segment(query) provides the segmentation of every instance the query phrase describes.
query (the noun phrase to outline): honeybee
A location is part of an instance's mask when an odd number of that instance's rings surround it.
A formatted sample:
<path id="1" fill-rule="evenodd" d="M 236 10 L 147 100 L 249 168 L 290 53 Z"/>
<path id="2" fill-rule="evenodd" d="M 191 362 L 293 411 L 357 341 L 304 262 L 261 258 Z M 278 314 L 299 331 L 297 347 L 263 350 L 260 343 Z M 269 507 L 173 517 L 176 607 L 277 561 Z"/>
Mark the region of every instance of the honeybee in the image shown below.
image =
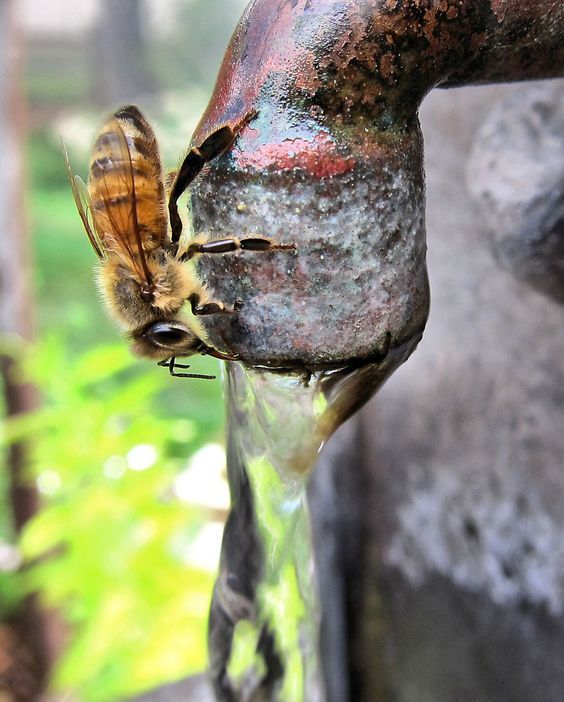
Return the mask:
<path id="1" fill-rule="evenodd" d="M 99 259 L 98 285 L 110 314 L 127 334 L 134 354 L 157 360 L 159 365 L 168 367 L 170 374 L 179 377 L 214 378 L 206 375 L 175 372 L 190 366 L 176 363 L 176 357 L 202 354 L 228 361 L 237 360 L 238 356 L 223 353 L 208 345 L 206 332 L 198 316 L 217 313 L 234 313 L 236 309 L 227 307 L 221 302 L 212 300 L 190 263 L 195 256 L 230 252 L 240 250 L 263 251 L 294 249 L 294 244 L 279 244 L 261 236 L 189 242 L 183 251 L 180 245 L 182 223 L 177 210 L 178 198 L 209 161 L 218 156 L 230 147 L 241 130 L 256 114 L 250 113 L 232 126 L 226 125 L 215 131 L 199 145 L 190 149 L 172 182 L 169 205 L 167 209 L 163 171 L 157 142 L 152 128 L 137 107 L 130 105 L 121 108 L 106 120 L 96 138 L 92 151 L 87 184 L 72 173 L 67 152 L 63 145 L 67 169 L 75 202 L 89 240 Z M 167 210 L 170 210 L 171 230 L 169 235 Z M 189 302 L 192 314 L 182 308 Z"/>

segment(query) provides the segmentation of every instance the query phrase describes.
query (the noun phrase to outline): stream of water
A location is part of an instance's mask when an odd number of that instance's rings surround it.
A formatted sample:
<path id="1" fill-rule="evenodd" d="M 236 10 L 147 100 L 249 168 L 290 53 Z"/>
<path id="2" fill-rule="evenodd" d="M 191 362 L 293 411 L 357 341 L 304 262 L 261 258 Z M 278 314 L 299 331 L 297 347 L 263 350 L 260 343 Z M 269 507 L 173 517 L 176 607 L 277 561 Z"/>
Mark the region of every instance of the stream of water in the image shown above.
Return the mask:
<path id="1" fill-rule="evenodd" d="M 318 650 L 318 634 L 320 611 L 306 498 L 307 482 L 323 444 L 336 428 L 360 406 L 399 362 L 399 355 L 385 352 L 382 361 L 311 373 L 283 373 L 247 368 L 235 363 L 227 364 L 226 381 L 228 438 L 227 459 L 232 508 L 225 527 L 219 573 L 212 602 L 209 631 L 210 670 L 217 699 L 224 702 L 325 702 Z"/>

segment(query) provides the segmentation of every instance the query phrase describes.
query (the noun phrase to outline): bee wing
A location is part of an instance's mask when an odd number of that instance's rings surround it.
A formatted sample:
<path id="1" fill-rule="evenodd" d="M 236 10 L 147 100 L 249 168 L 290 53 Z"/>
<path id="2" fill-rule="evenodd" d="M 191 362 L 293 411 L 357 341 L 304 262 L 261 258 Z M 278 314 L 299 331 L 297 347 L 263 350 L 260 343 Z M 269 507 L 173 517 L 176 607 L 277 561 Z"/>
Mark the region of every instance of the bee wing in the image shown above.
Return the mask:
<path id="1" fill-rule="evenodd" d="M 103 240 L 105 249 L 113 251 L 117 254 L 136 272 L 140 279 L 150 284 L 152 280 L 148 267 L 139 223 L 135 179 L 131 153 L 126 136 L 118 119 L 113 117 L 110 129 L 105 133 L 110 144 L 107 148 L 103 167 L 94 162 L 101 170 L 95 190 L 89 185 L 95 220 L 104 220 Z"/>
<path id="2" fill-rule="evenodd" d="M 97 234 L 93 223 L 91 205 L 90 199 L 86 185 L 79 175 L 73 175 L 67 148 L 63 141 L 61 140 L 66 165 L 67 173 L 75 204 L 89 240 L 97 256 L 101 259 L 106 258 L 104 247 Z"/>

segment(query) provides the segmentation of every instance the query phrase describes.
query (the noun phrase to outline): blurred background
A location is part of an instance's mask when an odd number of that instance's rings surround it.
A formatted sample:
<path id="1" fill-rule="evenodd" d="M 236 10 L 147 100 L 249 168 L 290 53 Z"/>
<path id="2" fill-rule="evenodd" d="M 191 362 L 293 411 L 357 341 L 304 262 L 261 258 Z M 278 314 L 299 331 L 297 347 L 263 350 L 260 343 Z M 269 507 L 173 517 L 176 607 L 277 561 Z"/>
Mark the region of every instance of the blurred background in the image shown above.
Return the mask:
<path id="1" fill-rule="evenodd" d="M 3 469 L 0 474 L 0 702 L 41 699 L 48 679 L 50 698 L 94 702 L 125 699 L 201 670 L 205 664 L 205 625 L 228 496 L 224 475 L 223 416 L 220 381 L 177 380 L 150 363 L 134 361 L 100 305 L 94 283 L 95 256 L 82 229 L 67 181 L 60 140 L 65 140 L 74 170 L 85 178 L 92 139 L 109 112 L 130 101 L 138 105 L 155 127 L 166 168 L 174 168 L 181 158 L 208 99 L 228 41 L 246 2 L 235 0 L 0 0 L 0 237 L 0 355 L 4 393 L 1 433 Z M 200 358 L 193 361 L 194 372 L 219 373 L 218 361 Z"/>
<path id="2" fill-rule="evenodd" d="M 67 182 L 60 141 L 65 139 L 75 171 L 85 177 L 92 139 L 108 114 L 124 103 L 136 102 L 155 127 L 167 168 L 178 164 L 208 99 L 224 51 L 245 2 L 233 0 L 0 0 L 0 375 L 3 384 L 0 441 L 4 468 L 0 473 L 0 702 L 91 702 L 157 700 L 149 691 L 204 670 L 207 614 L 227 503 L 221 381 L 177 380 L 152 364 L 134 361 L 99 303 L 93 277 L 95 256 L 82 229 Z M 322 580 L 332 604 L 345 602 L 354 639 L 356 686 L 388 684 L 396 696 L 421 702 L 560 702 L 564 685 L 564 559 L 561 536 L 564 523 L 562 306 L 560 297 L 541 294 L 547 267 L 538 268 L 532 283 L 505 253 L 541 250 L 562 221 L 562 118 L 562 81 L 552 86 L 487 86 L 432 92 L 420 110 L 426 145 L 428 260 L 433 292 L 432 314 L 421 347 L 359 415 L 336 436 L 318 487 L 328 474 L 340 490 L 318 490 L 317 525 L 333 559 L 331 533 L 352 577 Z M 194 359 L 194 372 L 219 372 L 215 360 Z M 161 699 L 200 699 L 189 694 Z"/>

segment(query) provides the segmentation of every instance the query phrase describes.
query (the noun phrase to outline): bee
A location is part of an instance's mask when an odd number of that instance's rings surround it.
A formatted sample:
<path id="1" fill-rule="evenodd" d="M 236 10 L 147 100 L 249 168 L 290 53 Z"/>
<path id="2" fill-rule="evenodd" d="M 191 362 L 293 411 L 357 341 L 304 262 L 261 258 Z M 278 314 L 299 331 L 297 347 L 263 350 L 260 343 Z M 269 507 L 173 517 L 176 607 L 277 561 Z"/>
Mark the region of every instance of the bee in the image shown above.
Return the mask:
<path id="1" fill-rule="evenodd" d="M 232 126 L 226 125 L 215 131 L 200 144 L 191 148 L 173 179 L 167 208 L 164 177 L 157 141 L 152 128 L 137 107 L 130 105 L 121 108 L 106 120 L 96 138 L 92 151 L 87 184 L 72 173 L 67 151 L 63 143 L 66 165 L 74 199 L 88 238 L 99 260 L 98 285 L 110 314 L 127 335 L 134 354 L 159 361 L 158 365 L 168 367 L 170 374 L 179 377 L 214 378 L 206 375 L 175 372 L 190 366 L 176 363 L 176 357 L 204 354 L 226 361 L 236 361 L 238 356 L 220 352 L 209 345 L 206 332 L 198 316 L 218 313 L 236 313 L 236 308 L 228 308 L 221 302 L 212 300 L 190 263 L 195 256 L 226 253 L 239 250 L 260 251 L 295 249 L 294 244 L 279 244 L 261 236 L 190 242 L 183 250 L 180 244 L 182 225 L 177 206 L 178 199 L 207 163 L 228 149 L 244 126 L 256 115 L 253 111 Z M 184 308 L 187 302 L 191 308 L 191 316 Z"/>

